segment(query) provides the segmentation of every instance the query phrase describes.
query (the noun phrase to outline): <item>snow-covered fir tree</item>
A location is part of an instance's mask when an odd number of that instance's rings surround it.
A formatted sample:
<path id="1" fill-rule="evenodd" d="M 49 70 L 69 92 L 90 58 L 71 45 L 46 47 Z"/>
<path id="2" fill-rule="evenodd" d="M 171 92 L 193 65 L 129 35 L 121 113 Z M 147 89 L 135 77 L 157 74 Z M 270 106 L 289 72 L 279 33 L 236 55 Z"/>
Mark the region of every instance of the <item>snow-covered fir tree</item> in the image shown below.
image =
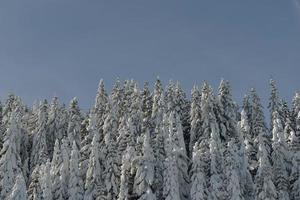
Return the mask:
<path id="1" fill-rule="evenodd" d="M 201 104 L 200 106 L 201 98 L 201 92 L 197 86 L 194 86 L 191 93 L 191 101 L 190 116 L 191 124 L 190 133 L 189 148 L 189 152 L 192 153 L 195 144 L 198 140 L 200 135 L 201 125 Z"/>
<path id="2" fill-rule="evenodd" d="M 258 143 L 259 150 L 257 156 L 258 154 L 258 168 L 257 173 L 255 178 L 256 188 L 256 199 L 259 200 L 264 200 L 266 199 L 271 200 L 275 200 L 278 198 L 278 194 L 275 186 L 273 180 L 274 175 L 273 172 L 269 157 L 270 153 L 268 152 L 266 136 L 262 133 L 258 136 L 259 145 Z"/>
<path id="3" fill-rule="evenodd" d="M 133 183 L 134 179 L 133 174 L 132 172 L 134 167 L 132 165 L 133 160 L 136 156 L 136 154 L 135 150 L 133 146 L 128 146 L 122 158 L 121 174 L 120 181 L 120 187 L 118 196 L 118 200 L 123 200 L 132 199 L 130 198 L 134 197 L 133 190 Z"/>
<path id="4" fill-rule="evenodd" d="M 270 124 L 271 130 L 273 127 L 273 114 L 276 110 L 278 112 L 281 105 L 279 104 L 281 103 L 278 95 L 278 92 L 275 81 L 271 79 L 269 85 L 270 83 L 271 93 L 269 99 L 268 110 L 269 108 L 270 116 Z"/>
<path id="5" fill-rule="evenodd" d="M 19 153 L 17 149 L 17 145 L 16 143 L 19 131 L 17 126 L 18 120 L 17 112 L 13 111 L 10 115 L 10 118 L 8 122 L 8 127 L 5 133 L 4 143 L 0 153 L 0 195 L 1 199 L 5 199 L 9 196 L 11 191 L 14 186 L 15 180 L 18 175 L 18 174 L 22 174 L 21 167 L 21 162 Z"/>
<path id="6" fill-rule="evenodd" d="M 79 149 L 81 145 L 81 138 L 80 133 L 81 123 L 82 119 L 79 107 L 77 98 L 73 98 L 70 103 L 69 114 L 69 120 L 67 134 L 68 132 L 68 138 L 69 142 L 75 141 Z M 71 143 L 70 145 L 72 145 Z"/>
<path id="7" fill-rule="evenodd" d="M 274 179 L 274 183 L 278 192 L 278 199 L 287 200 L 289 199 L 288 188 L 289 188 L 288 175 L 288 161 L 290 160 L 290 156 L 288 153 L 287 145 L 284 136 L 283 128 L 282 123 L 280 119 L 280 117 L 277 111 L 274 111 L 273 116 L 273 140 L 272 147 L 273 151 L 271 155 L 273 164 Z"/>
<path id="8" fill-rule="evenodd" d="M 103 126 L 105 118 L 106 108 L 108 101 L 108 96 L 105 88 L 104 81 L 101 79 L 99 83 L 97 92 L 95 100 L 95 104 L 92 110 L 92 112 L 94 115 L 95 125 L 100 134 L 100 140 L 103 140 Z"/>
<path id="9" fill-rule="evenodd" d="M 28 199 L 31 200 L 41 200 L 42 198 L 43 193 L 42 188 L 40 174 L 41 167 L 38 165 L 36 165 L 34 169 L 32 171 L 30 178 L 31 178 L 30 183 L 27 190 Z"/>
<path id="10" fill-rule="evenodd" d="M 155 160 L 152 147 L 151 146 L 151 141 L 150 132 L 147 128 L 144 136 L 143 149 L 142 151 L 143 155 L 141 156 L 136 157 L 133 161 L 133 165 L 136 170 L 134 181 L 134 192 L 136 193 L 139 200 L 155 200 L 156 196 L 153 190 L 152 191 L 152 187 L 154 180 L 154 172 Z"/>
<path id="11" fill-rule="evenodd" d="M 104 173 L 104 178 L 106 189 L 107 194 L 107 198 L 112 199 L 112 200 L 116 199 L 119 192 L 119 186 L 120 170 L 118 165 L 120 157 L 117 152 L 117 145 L 116 141 L 118 129 L 118 124 L 117 119 L 115 115 L 114 109 L 112 109 L 112 111 L 107 114 L 104 124 L 103 130 L 104 134 L 105 148 L 103 153 L 104 153 L 105 168 Z"/>
<path id="12" fill-rule="evenodd" d="M 61 118 L 60 111 L 60 107 L 58 97 L 53 97 L 50 107 L 49 112 L 47 124 L 47 128 L 48 128 L 46 137 L 47 141 L 47 147 L 50 157 L 52 157 L 54 148 L 55 140 L 56 139 L 57 139 L 61 140 L 63 137 L 63 133 L 60 129 L 60 116 Z"/>
<path id="13" fill-rule="evenodd" d="M 89 159 L 86 173 L 85 178 L 86 176 L 85 184 L 84 189 L 85 187 L 84 200 L 89 200 L 96 199 L 97 196 L 100 200 L 105 198 L 105 191 L 106 189 L 103 178 L 103 168 L 100 157 L 99 152 L 100 154 L 100 146 L 99 148 L 100 142 L 100 135 L 98 131 L 94 132 L 92 141 L 91 146 L 91 150 Z"/>
<path id="14" fill-rule="evenodd" d="M 152 118 L 154 129 L 154 135 L 155 135 L 154 139 L 153 148 L 155 160 L 154 173 L 154 180 L 153 187 L 156 194 L 156 199 L 161 199 L 163 194 L 163 177 L 164 171 L 165 149 L 165 137 L 166 135 L 164 129 L 165 125 L 163 122 L 163 118 L 165 106 L 164 103 L 164 98 L 161 83 L 159 79 L 158 78 L 155 84 L 155 88 L 153 97 Z"/>
<path id="15" fill-rule="evenodd" d="M 53 199 L 52 195 L 52 191 L 51 174 L 50 175 L 51 164 L 49 160 L 46 163 L 41 165 L 40 180 L 42 192 L 42 199 L 47 200 L 51 200 Z"/>
<path id="16" fill-rule="evenodd" d="M 209 178 L 206 176 L 207 170 L 207 160 L 210 159 L 206 156 L 208 155 L 206 151 L 205 142 L 201 142 L 200 145 L 197 141 L 194 145 L 193 152 L 192 163 L 192 167 L 190 171 L 191 175 L 191 190 L 190 194 L 192 200 L 206 200 L 208 196 L 207 180 L 205 179 Z"/>
<path id="17" fill-rule="evenodd" d="M 82 200 L 83 198 L 83 181 L 80 173 L 79 162 L 80 157 L 79 156 L 79 151 L 77 148 L 76 142 L 74 140 L 73 142 L 71 154 L 70 163 L 70 167 L 69 171 L 70 175 L 68 189 L 69 199 L 76 200 Z"/>
<path id="18" fill-rule="evenodd" d="M 245 199 L 241 185 L 241 178 L 239 170 L 240 170 L 239 165 L 239 160 L 238 149 L 233 138 L 228 143 L 227 148 L 227 152 L 225 164 L 226 166 L 227 186 L 227 198 L 233 200 L 241 200 Z"/>
<path id="19" fill-rule="evenodd" d="M 69 142 L 68 138 L 64 138 L 62 139 L 61 150 L 62 161 L 59 171 L 60 169 L 60 179 L 62 194 L 62 196 L 64 199 L 68 199 L 69 195 L 68 190 L 70 189 L 68 189 L 70 174 L 70 170 L 69 172 L 70 166 L 70 155 L 71 151 L 69 147 L 70 142 Z M 77 145 L 76 141 L 74 140 L 76 144 Z"/>
<path id="20" fill-rule="evenodd" d="M 60 178 L 61 176 L 61 172 L 60 170 L 63 162 L 61 152 L 60 143 L 58 139 L 56 139 L 54 147 L 53 156 L 51 163 L 50 176 L 51 183 L 52 197 L 55 200 L 61 200 L 63 199 L 62 194 L 62 183 Z"/>
<path id="21" fill-rule="evenodd" d="M 109 96 L 101 79 L 94 104 L 88 112 L 79 108 L 77 99 L 72 99 L 69 108 L 58 101 L 58 97 L 54 97 L 48 107 L 47 100 L 36 103 L 31 107 L 24 104 L 20 97 L 11 94 L 0 108 L 0 193 L 0 199 L 8 200 L 12 199 L 59 200 L 76 199 L 95 200 L 135 200 L 139 199 L 196 200 L 230 199 L 257 200 L 298 200 L 300 196 L 300 94 L 296 92 L 289 109 L 289 103 L 280 97 L 274 81 L 271 81 L 271 94 L 268 107 L 272 115 L 269 129 L 265 122 L 264 108 L 257 93 L 254 88 L 245 96 L 240 110 L 232 95 L 229 82 L 222 79 L 217 95 L 206 81 L 201 88 L 194 86 L 191 97 L 186 96 L 184 91 L 178 83 L 170 81 L 164 91 L 162 82 L 157 78 L 153 91 L 147 82 L 141 90 L 134 80 L 116 81 Z"/>
<path id="22" fill-rule="evenodd" d="M 165 161 L 164 180 L 163 199 L 168 200 L 179 200 L 181 199 L 179 179 L 178 180 L 179 174 L 179 170 L 176 159 L 176 149 L 174 143 L 173 143 L 171 134 L 168 132 L 165 144 L 166 157 Z M 166 116 L 164 120 L 166 120 Z"/>
<path id="23" fill-rule="evenodd" d="M 49 154 L 47 146 L 47 125 L 48 115 L 47 111 L 48 107 L 46 99 L 45 101 L 41 102 L 38 111 L 38 117 L 37 126 L 32 137 L 32 148 L 30 160 L 30 168 L 33 169 L 37 165 L 41 165 L 41 164 L 46 162 L 49 157 Z"/>
<path id="24" fill-rule="evenodd" d="M 217 105 L 215 109 L 217 109 L 218 110 L 217 115 L 219 127 L 221 138 L 227 140 L 232 137 L 236 137 L 237 133 L 236 126 L 237 122 L 236 121 L 236 117 L 237 113 L 235 113 L 236 109 L 235 108 L 235 104 L 232 98 L 229 82 L 222 79 L 219 87 L 219 91 L 217 101 Z"/>

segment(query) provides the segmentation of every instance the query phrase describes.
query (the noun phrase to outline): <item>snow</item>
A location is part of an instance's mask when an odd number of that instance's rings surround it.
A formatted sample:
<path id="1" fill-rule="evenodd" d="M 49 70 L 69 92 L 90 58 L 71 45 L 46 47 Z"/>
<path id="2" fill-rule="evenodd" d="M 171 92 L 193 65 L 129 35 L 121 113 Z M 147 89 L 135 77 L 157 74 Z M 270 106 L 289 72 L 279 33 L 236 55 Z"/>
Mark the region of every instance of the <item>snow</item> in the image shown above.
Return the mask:
<path id="1" fill-rule="evenodd" d="M 147 82 L 141 90 L 135 80 L 127 80 L 123 83 L 118 79 L 109 95 L 102 79 L 99 83 L 95 101 L 88 113 L 83 112 L 79 106 L 79 99 L 73 97 L 68 107 L 58 101 L 58 97 L 54 97 L 50 105 L 44 100 L 30 108 L 23 103 L 20 97 L 10 94 L 4 104 L 0 104 L 0 199 L 7 200 L 13 199 L 20 200 L 30 199 L 43 200 L 65 200 L 69 199 L 80 200 L 129 200 L 133 199 L 144 200 L 226 200 L 300 200 L 300 94 L 296 93 L 292 101 L 292 107 L 280 97 L 274 81 L 270 81 L 271 89 L 269 102 L 270 126 L 265 122 L 265 114 L 257 92 L 253 89 L 246 95 L 240 110 L 232 94 L 229 82 L 222 79 L 216 93 L 206 81 L 202 86 L 195 85 L 192 90 L 191 99 L 189 99 L 178 82 L 170 81 L 164 90 L 161 80 L 156 79 L 153 92 Z"/>

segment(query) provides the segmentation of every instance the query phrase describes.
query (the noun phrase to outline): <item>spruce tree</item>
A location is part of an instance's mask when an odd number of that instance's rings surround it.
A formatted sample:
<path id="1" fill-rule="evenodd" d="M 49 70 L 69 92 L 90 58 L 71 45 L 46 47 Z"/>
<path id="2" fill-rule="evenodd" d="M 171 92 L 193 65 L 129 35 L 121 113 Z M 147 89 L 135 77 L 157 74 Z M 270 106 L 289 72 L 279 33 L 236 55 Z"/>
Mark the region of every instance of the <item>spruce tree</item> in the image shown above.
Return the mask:
<path id="1" fill-rule="evenodd" d="M 276 110 L 278 112 L 281 105 L 280 104 L 280 98 L 279 100 L 278 92 L 275 81 L 271 79 L 269 83 L 270 84 L 271 92 L 269 99 L 268 110 L 269 108 L 270 116 L 270 124 L 271 130 L 273 127 L 273 114 Z"/>
<path id="2" fill-rule="evenodd" d="M 219 88 L 219 92 L 217 100 L 217 105 L 215 109 L 217 109 L 217 115 L 219 127 L 221 138 L 225 138 L 223 139 L 228 140 L 233 137 L 237 137 L 236 120 L 236 114 L 237 116 L 234 100 L 233 102 L 230 86 L 228 81 L 222 80 L 221 81 Z"/>
<path id="3" fill-rule="evenodd" d="M 164 102 L 164 98 L 162 93 L 162 89 L 158 82 L 157 84 L 156 82 L 156 88 L 154 92 L 154 101 L 152 111 L 152 119 L 154 123 L 154 132 L 155 136 L 154 140 L 153 149 L 156 162 L 155 166 L 154 179 L 153 187 L 156 194 L 156 198 L 161 199 L 163 195 L 163 177 L 164 171 L 165 149 L 165 139 L 166 137 L 164 129 L 165 125 L 163 119 L 164 111 L 165 107 Z"/>
<path id="4" fill-rule="evenodd" d="M 190 194 L 192 200 L 206 200 L 208 195 L 207 180 L 205 179 L 209 178 L 206 176 L 207 170 L 207 164 L 206 162 L 209 158 L 206 156 L 208 155 L 206 150 L 207 150 L 205 142 L 202 141 L 200 144 L 197 142 L 194 144 L 192 162 L 192 167 L 190 171 L 191 177 L 191 190 Z"/>
<path id="5" fill-rule="evenodd" d="M 201 100 L 201 92 L 198 88 L 197 86 L 194 86 L 192 90 L 192 96 L 190 114 L 190 120 L 191 126 L 190 133 L 189 148 L 189 152 L 191 153 L 193 152 L 193 148 L 198 139 L 199 139 L 201 127 L 201 108 L 200 104 Z"/>
<path id="6" fill-rule="evenodd" d="M 152 191 L 152 187 L 154 180 L 154 168 L 155 162 L 154 157 L 153 150 L 151 146 L 151 141 L 150 132 L 148 128 L 144 136 L 143 149 L 142 151 L 144 155 L 137 157 L 133 160 L 133 164 L 136 169 L 136 172 L 134 180 L 134 191 L 137 195 L 139 200 L 152 200 L 156 199 L 156 197 L 154 193 L 154 191 Z"/>
<path id="7" fill-rule="evenodd" d="M 225 179 L 223 169 L 223 162 L 222 157 L 223 151 L 218 128 L 216 122 L 216 120 L 212 114 L 210 119 L 211 123 L 211 134 L 209 143 L 210 159 L 210 180 L 209 195 L 208 199 L 211 200 L 224 199 L 226 194 L 224 183 Z"/>
<path id="8" fill-rule="evenodd" d="M 184 139 L 185 144 L 187 153 L 189 156 L 189 151 L 190 135 L 190 128 L 191 130 L 190 121 L 190 102 L 187 98 L 179 83 L 180 82 L 177 82 L 174 93 L 174 97 L 175 110 L 179 116 L 181 123 Z"/>
<path id="9" fill-rule="evenodd" d="M 94 115 L 95 121 L 95 125 L 100 134 L 100 140 L 103 140 L 103 129 L 104 119 L 106 112 L 106 108 L 108 101 L 108 96 L 105 88 L 104 81 L 101 79 L 99 83 L 96 97 L 94 107 L 93 106 L 92 112 L 95 116 Z"/>
<path id="10" fill-rule="evenodd" d="M 181 200 L 180 186 L 178 176 L 179 178 L 179 169 L 177 164 L 176 153 L 176 148 L 172 140 L 172 136 L 168 130 L 165 146 L 166 155 L 165 164 L 164 177 L 164 181 L 163 198 L 166 200 Z"/>
<path id="11" fill-rule="evenodd" d="M 15 180 L 18 174 L 22 173 L 21 168 L 21 162 L 20 158 L 19 153 L 17 149 L 16 141 L 18 136 L 17 133 L 19 132 L 17 122 L 18 124 L 17 113 L 13 110 L 11 114 L 10 113 L 10 118 L 8 122 L 8 127 L 5 133 L 4 143 L 0 153 L 0 195 L 1 199 L 7 199 L 14 185 Z"/>
<path id="12" fill-rule="evenodd" d="M 69 199 L 76 200 L 82 200 L 83 198 L 83 182 L 81 178 L 82 178 L 80 173 L 79 162 L 79 152 L 75 141 L 73 141 L 71 156 L 70 161 L 70 176 L 68 188 Z"/>
<path id="13" fill-rule="evenodd" d="M 242 188 L 241 181 L 240 166 L 240 158 L 238 154 L 238 148 L 236 144 L 234 139 L 232 139 L 228 142 L 227 147 L 226 159 L 225 163 L 226 167 L 227 185 L 227 197 L 228 199 L 237 200 L 243 200 L 245 195 L 244 194 Z"/>
<path id="14" fill-rule="evenodd" d="M 288 200 L 289 199 L 288 190 L 289 186 L 288 181 L 288 175 L 287 162 L 290 158 L 289 152 L 288 151 L 286 142 L 284 137 L 283 128 L 280 118 L 280 117 L 277 111 L 274 111 L 273 116 L 273 142 L 272 147 L 273 151 L 271 155 L 272 157 L 274 176 L 274 183 L 278 192 L 278 199 L 284 200 Z"/>
<path id="15" fill-rule="evenodd" d="M 257 173 L 255 178 L 256 190 L 256 199 L 259 200 L 263 200 L 267 199 L 272 200 L 276 200 L 278 196 L 276 188 L 273 182 L 273 174 L 272 167 L 270 162 L 268 148 L 266 147 L 267 145 L 267 140 L 266 136 L 262 133 L 258 136 L 259 145 L 258 143 L 259 150 L 257 156 L 258 154 L 258 168 Z"/>
<path id="16" fill-rule="evenodd" d="M 68 191 L 70 189 L 68 189 L 70 174 L 70 170 L 69 172 L 70 166 L 70 148 L 69 150 L 70 143 L 68 140 L 68 138 L 64 138 L 62 139 L 61 150 L 62 162 L 60 168 L 60 178 L 61 186 L 62 196 L 64 199 L 68 199 L 69 196 Z M 76 146 L 77 144 L 75 140 Z"/>
<path id="17" fill-rule="evenodd" d="M 52 194 L 52 198 L 55 200 L 61 200 L 63 199 L 62 194 L 62 185 L 60 177 L 61 172 L 60 170 L 63 162 L 61 152 L 59 141 L 60 140 L 56 139 L 54 147 L 53 157 L 51 162 L 50 177 L 52 185 L 51 184 Z"/>
<path id="18" fill-rule="evenodd" d="M 40 173 L 41 167 L 38 165 L 37 164 L 33 170 L 32 170 L 30 183 L 27 190 L 28 198 L 30 200 L 42 200 L 42 194 L 43 196 L 42 189 L 42 188 L 40 180 Z"/>
<path id="19" fill-rule="evenodd" d="M 97 195 L 100 199 L 105 197 L 105 196 L 104 192 L 106 188 L 105 187 L 103 177 L 103 167 L 100 162 L 100 154 L 99 156 L 100 150 L 100 146 L 99 148 L 100 140 L 100 136 L 99 132 L 96 131 L 93 136 L 93 139 L 91 145 L 91 151 L 88 163 L 87 171 L 86 172 L 85 189 L 84 200 L 89 200 L 96 199 Z"/>
<path id="20" fill-rule="evenodd" d="M 180 194 L 180 198 L 184 200 L 185 199 L 189 199 L 189 189 L 190 191 L 189 184 L 188 167 L 189 161 L 187 155 L 182 128 L 180 118 L 177 113 L 173 112 L 171 112 L 169 116 L 169 133 L 172 138 L 172 141 L 173 147 L 175 151 L 174 155 L 176 159 L 176 164 L 177 162 L 179 172 L 178 175 L 178 179 L 180 186 L 179 190 Z"/>
<path id="21" fill-rule="evenodd" d="M 90 112 L 89 117 L 87 131 L 87 133 L 84 137 L 81 143 L 80 155 L 80 164 L 81 176 L 83 181 L 85 180 L 86 174 L 88 167 L 89 159 L 91 151 L 92 141 L 94 135 L 98 134 L 100 138 L 100 136 L 96 125 L 96 115 Z"/>
<path id="22" fill-rule="evenodd" d="M 41 101 L 38 111 L 38 119 L 37 126 L 34 132 L 32 144 L 32 148 L 30 160 L 30 168 L 33 169 L 36 165 L 40 165 L 46 162 L 49 157 L 49 155 L 47 145 L 47 122 L 48 116 L 47 109 L 48 109 L 47 105 L 47 101 L 46 100 L 42 102 Z"/>
<path id="23" fill-rule="evenodd" d="M 42 199 L 47 200 L 51 200 L 53 199 L 52 194 L 52 189 L 51 176 L 50 171 L 51 165 L 49 160 L 44 164 L 42 164 L 41 169 L 40 176 L 40 180 L 42 192 Z"/>
<path id="24" fill-rule="evenodd" d="M 298 150 L 293 156 L 292 159 L 292 168 L 289 180 L 290 184 L 290 199 L 292 200 L 296 200 L 300 198 L 300 154 Z"/>
<path id="25" fill-rule="evenodd" d="M 118 196 L 118 200 L 124 200 L 134 198 L 135 196 L 133 189 L 133 185 L 134 179 L 133 174 L 134 168 L 132 164 L 133 161 L 136 156 L 136 153 L 134 147 L 130 146 L 128 146 L 122 158 L 121 172 L 120 183 L 120 188 Z"/>
<path id="26" fill-rule="evenodd" d="M 58 97 L 53 97 L 50 107 L 47 125 L 48 130 L 47 131 L 46 137 L 47 141 L 47 148 L 51 159 L 52 157 L 55 143 L 55 139 L 57 139 L 61 140 L 63 137 L 62 133 L 60 130 L 59 124 L 60 122 L 60 107 Z"/>
<path id="27" fill-rule="evenodd" d="M 78 148 L 79 149 L 80 149 L 81 137 L 80 133 L 81 123 L 82 119 L 79 107 L 77 98 L 73 98 L 70 103 L 69 110 L 69 118 L 67 134 L 68 132 L 68 138 L 69 142 L 75 141 Z"/>
<path id="28" fill-rule="evenodd" d="M 116 199 L 118 194 L 120 173 L 118 163 L 119 159 L 119 155 L 117 153 L 117 143 L 116 145 L 117 129 L 118 125 L 114 110 L 114 108 L 112 111 L 108 113 L 104 123 L 104 125 L 103 129 L 105 138 L 104 139 L 105 143 L 104 156 L 105 167 L 104 174 L 104 179 L 107 192 L 107 198 L 112 199 L 112 200 Z"/>

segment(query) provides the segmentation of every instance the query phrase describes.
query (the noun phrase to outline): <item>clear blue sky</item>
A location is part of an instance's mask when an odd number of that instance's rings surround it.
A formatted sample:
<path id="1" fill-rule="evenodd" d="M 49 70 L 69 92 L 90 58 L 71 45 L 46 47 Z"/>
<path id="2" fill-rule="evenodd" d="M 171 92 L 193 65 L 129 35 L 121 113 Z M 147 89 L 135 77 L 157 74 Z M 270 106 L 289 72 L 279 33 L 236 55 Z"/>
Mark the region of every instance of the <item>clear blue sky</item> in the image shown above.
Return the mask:
<path id="1" fill-rule="evenodd" d="M 22 97 L 26 103 L 32 103 L 34 99 L 51 98 L 55 93 L 66 103 L 74 96 L 78 96 L 81 106 L 86 109 L 93 103 L 99 79 L 103 78 L 109 89 L 118 76 L 121 79 L 134 78 L 141 84 L 145 81 L 153 82 L 158 75 L 166 84 L 169 79 L 179 80 L 188 94 L 194 83 L 200 84 L 205 79 L 216 88 L 221 78 L 228 79 L 231 83 L 236 101 L 240 101 L 247 89 L 255 86 L 264 100 L 268 97 L 268 78 L 273 77 L 277 82 L 281 95 L 290 100 L 294 91 L 300 88 L 300 2 L 296 0 L 253 0 L 249 1 L 233 0 L 220 1 L 212 0 L 193 0 L 189 1 L 167 0 L 152 0 L 148 1 L 134 0 L 119 1 L 81 0 L 2 0 L 0 4 L 0 95 L 3 100 L 10 91 Z"/>

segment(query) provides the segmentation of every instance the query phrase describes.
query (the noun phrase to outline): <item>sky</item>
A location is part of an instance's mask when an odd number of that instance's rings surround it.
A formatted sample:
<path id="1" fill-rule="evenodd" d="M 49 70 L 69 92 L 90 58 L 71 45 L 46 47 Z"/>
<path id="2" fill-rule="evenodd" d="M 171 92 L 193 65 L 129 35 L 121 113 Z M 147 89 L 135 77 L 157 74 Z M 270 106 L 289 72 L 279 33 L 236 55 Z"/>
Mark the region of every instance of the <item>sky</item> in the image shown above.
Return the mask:
<path id="1" fill-rule="evenodd" d="M 300 90 L 300 0 L 253 0 L 249 1 L 233 0 L 220 1 L 214 0 L 192 0 L 188 1 L 170 0 L 153 0 L 149 1 L 135 0 L 118 1 L 82 0 L 2 0 L 0 4 L 0 96 L 3 102 L 9 93 L 14 93 L 21 97 L 28 105 L 37 99 L 50 99 L 55 95 L 59 96 L 62 102 L 67 103 L 72 97 L 77 96 L 81 107 L 86 110 L 93 104 L 99 80 L 102 78 L 109 90 L 116 79 L 137 79 L 141 88 L 145 81 L 153 83 L 158 75 L 165 85 L 170 80 L 179 81 L 188 94 L 195 83 L 199 85 L 206 79 L 216 90 L 221 78 L 230 80 L 235 100 L 239 102 L 250 87 L 256 88 L 264 103 L 266 103 L 269 93 L 268 81 L 272 77 L 277 83 L 280 95 L 290 102 L 295 91 Z"/>

